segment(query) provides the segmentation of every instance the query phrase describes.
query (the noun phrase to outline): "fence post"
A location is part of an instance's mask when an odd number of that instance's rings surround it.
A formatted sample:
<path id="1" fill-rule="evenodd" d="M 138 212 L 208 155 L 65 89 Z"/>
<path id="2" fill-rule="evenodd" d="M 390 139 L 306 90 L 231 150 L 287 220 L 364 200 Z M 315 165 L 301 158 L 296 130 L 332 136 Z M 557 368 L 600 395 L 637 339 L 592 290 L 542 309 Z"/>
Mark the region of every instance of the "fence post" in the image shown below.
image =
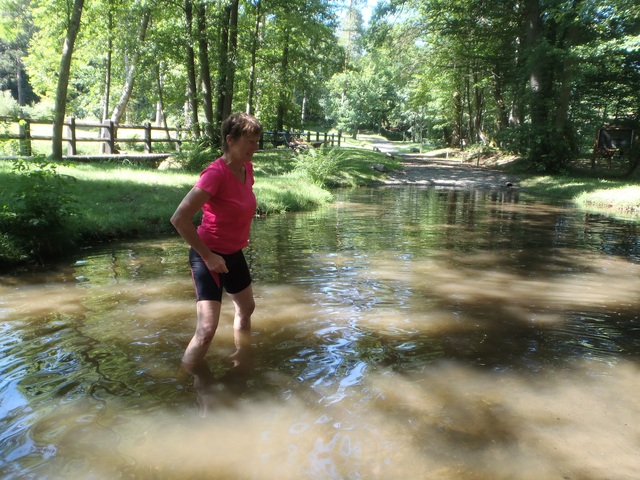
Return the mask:
<path id="1" fill-rule="evenodd" d="M 145 147 L 145 153 L 147 153 L 148 154 L 152 152 L 151 137 L 151 123 L 147 121 L 144 125 Z"/>
<path id="2" fill-rule="evenodd" d="M 328 136 L 327 132 L 324 132 L 324 142 L 326 145 Z"/>
<path id="3" fill-rule="evenodd" d="M 30 123 L 28 119 L 19 119 L 19 134 L 20 138 L 19 142 L 20 146 L 20 156 L 31 156 L 32 154 L 31 146 L 30 127 Z"/>
<path id="4" fill-rule="evenodd" d="M 65 124 L 67 128 L 68 135 L 67 154 L 73 156 L 77 154 L 76 131 L 75 117 L 68 117 L 68 123 Z"/>
<path id="5" fill-rule="evenodd" d="M 342 146 L 341 145 L 341 130 L 338 130 L 338 147 Z"/>
<path id="6" fill-rule="evenodd" d="M 179 124 L 177 124 L 176 129 L 176 136 L 175 147 L 177 152 L 179 153 L 181 152 L 182 134 L 182 126 Z"/>
<path id="7" fill-rule="evenodd" d="M 105 154 L 115 154 L 115 126 L 113 120 L 107 120 L 105 123 L 105 130 L 106 136 L 104 144 L 105 146 Z"/>

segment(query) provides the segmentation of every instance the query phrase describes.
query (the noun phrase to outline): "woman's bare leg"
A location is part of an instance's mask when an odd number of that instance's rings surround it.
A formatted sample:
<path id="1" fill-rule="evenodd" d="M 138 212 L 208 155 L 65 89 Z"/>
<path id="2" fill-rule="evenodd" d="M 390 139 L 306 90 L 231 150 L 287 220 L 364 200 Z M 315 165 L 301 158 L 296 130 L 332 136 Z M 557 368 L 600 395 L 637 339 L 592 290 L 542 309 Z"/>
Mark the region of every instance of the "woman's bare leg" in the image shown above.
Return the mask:
<path id="1" fill-rule="evenodd" d="M 234 331 L 251 332 L 251 317 L 255 309 L 255 302 L 254 300 L 252 287 L 250 284 L 247 288 L 237 293 L 229 295 L 235 305 Z"/>
<path id="2" fill-rule="evenodd" d="M 252 367 L 251 328 L 251 316 L 255 308 L 255 302 L 251 285 L 237 294 L 230 295 L 235 307 L 234 328 L 234 342 L 236 351 L 226 359 L 232 363 L 232 368 L 229 373 L 237 374 L 250 371 Z"/>
<path id="3" fill-rule="evenodd" d="M 197 301 L 197 323 L 195 333 L 185 351 L 182 360 L 183 364 L 187 366 L 192 366 L 197 364 L 203 360 L 214 337 L 219 321 L 221 306 L 221 302 L 210 300 Z"/>

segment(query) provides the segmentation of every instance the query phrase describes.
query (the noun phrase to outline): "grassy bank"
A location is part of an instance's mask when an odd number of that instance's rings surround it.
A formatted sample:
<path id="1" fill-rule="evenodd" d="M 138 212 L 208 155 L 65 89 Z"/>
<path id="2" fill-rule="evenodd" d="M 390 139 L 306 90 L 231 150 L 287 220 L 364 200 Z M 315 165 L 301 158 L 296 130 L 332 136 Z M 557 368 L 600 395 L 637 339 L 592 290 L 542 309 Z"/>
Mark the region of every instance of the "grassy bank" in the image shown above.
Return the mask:
<path id="1" fill-rule="evenodd" d="M 31 162 L 18 166 L 10 160 L 0 160 L 0 189 L 3 206 L 0 212 L 0 267 L 28 261 L 45 261 L 57 255 L 62 255 L 79 247 L 98 241 L 147 237 L 175 232 L 168 220 L 178 204 L 197 179 L 199 173 L 190 173 L 180 168 L 156 169 L 140 165 L 103 162 L 44 166 Z M 258 213 L 262 215 L 309 210 L 332 201 L 331 188 L 337 186 L 359 186 L 375 182 L 384 175 L 370 168 L 372 163 L 384 163 L 389 168 L 397 168 L 397 163 L 376 152 L 348 147 L 337 149 L 320 149 L 297 155 L 288 150 L 259 151 L 254 157 L 255 181 L 254 189 L 258 202 Z"/>
<path id="2" fill-rule="evenodd" d="M 553 203 L 564 202 L 569 202 L 586 211 L 595 211 L 600 213 L 618 216 L 622 215 L 627 219 L 640 219 L 640 183 L 635 179 L 623 180 L 619 179 L 596 178 L 586 175 L 573 175 L 569 176 L 530 176 L 523 178 L 520 184 L 524 191 L 540 200 Z"/>

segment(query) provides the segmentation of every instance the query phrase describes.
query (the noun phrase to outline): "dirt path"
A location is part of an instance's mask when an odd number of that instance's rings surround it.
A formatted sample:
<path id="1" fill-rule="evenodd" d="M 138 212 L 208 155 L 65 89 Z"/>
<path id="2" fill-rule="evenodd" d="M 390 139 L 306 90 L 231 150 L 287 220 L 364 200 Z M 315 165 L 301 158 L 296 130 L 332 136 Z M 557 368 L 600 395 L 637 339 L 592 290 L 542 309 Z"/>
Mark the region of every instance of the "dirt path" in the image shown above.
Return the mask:
<path id="1" fill-rule="evenodd" d="M 384 153 L 390 154 L 401 159 L 402 166 L 400 170 L 388 172 L 386 178 L 382 182 L 387 185 L 422 185 L 446 188 L 469 189 L 500 189 L 517 187 L 519 181 L 516 176 L 484 166 L 479 167 L 462 161 L 458 159 L 445 159 L 418 153 L 412 154 L 398 154 L 394 151 L 392 143 L 372 136 L 372 146 Z"/>

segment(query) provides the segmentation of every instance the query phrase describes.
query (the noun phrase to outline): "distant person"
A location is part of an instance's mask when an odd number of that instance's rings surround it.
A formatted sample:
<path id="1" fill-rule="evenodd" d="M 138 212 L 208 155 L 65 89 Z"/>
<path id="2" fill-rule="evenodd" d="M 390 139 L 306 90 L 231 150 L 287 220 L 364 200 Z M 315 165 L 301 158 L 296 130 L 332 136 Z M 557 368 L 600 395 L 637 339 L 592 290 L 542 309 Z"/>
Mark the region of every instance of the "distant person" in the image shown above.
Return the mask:
<path id="1" fill-rule="evenodd" d="M 193 368 L 203 360 L 213 339 L 219 322 L 223 288 L 235 305 L 234 331 L 237 347 L 240 351 L 249 340 L 252 314 L 255 308 L 250 272 L 242 250 L 248 243 L 251 222 L 256 210 L 256 200 L 252 187 L 254 183 L 252 157 L 257 150 L 263 127 L 253 116 L 239 112 L 227 118 L 222 125 L 222 156 L 213 162 L 204 169 L 195 185 L 182 200 L 171 218 L 171 222 L 190 247 L 189 258 L 197 302 L 197 322 L 195 332 L 183 355 L 182 362 L 186 368 Z M 201 223 L 197 228 L 192 219 L 201 209 L 203 213 Z"/>

